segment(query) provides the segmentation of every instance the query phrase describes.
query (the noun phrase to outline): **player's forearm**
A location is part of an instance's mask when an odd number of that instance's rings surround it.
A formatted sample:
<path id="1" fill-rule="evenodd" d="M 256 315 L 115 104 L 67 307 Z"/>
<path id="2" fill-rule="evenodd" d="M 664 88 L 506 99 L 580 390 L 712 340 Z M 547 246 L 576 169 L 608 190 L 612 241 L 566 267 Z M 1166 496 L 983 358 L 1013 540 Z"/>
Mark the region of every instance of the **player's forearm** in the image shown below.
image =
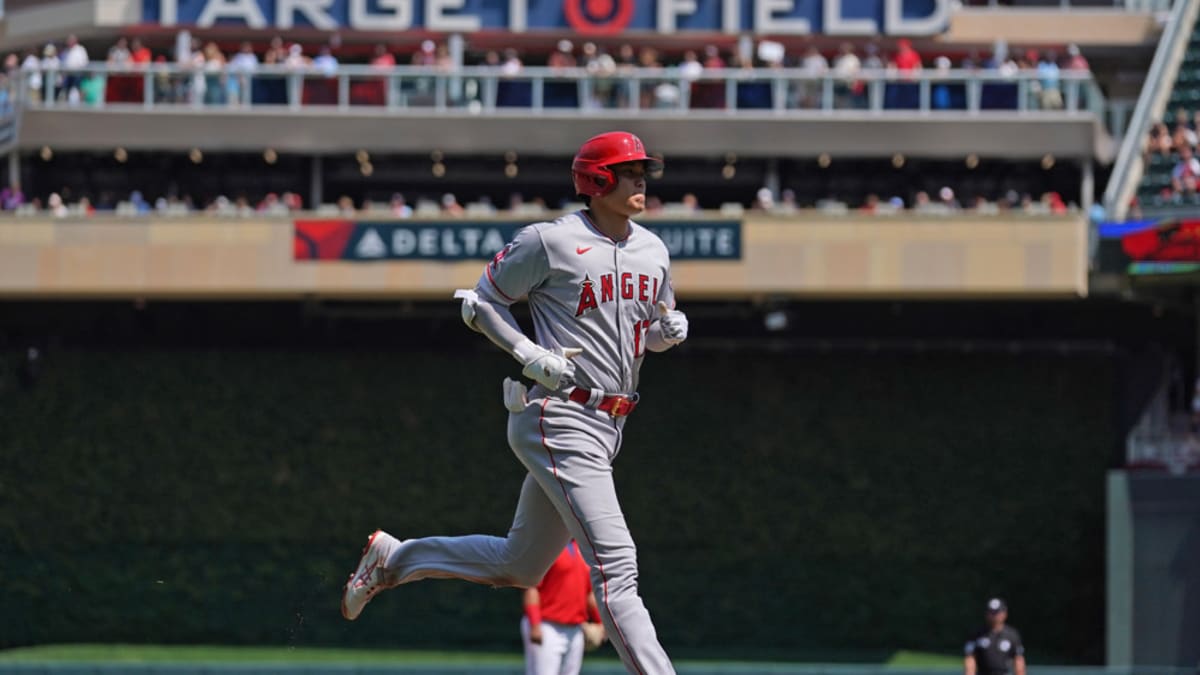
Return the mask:
<path id="1" fill-rule="evenodd" d="M 1015 675 L 1026 675 L 1026 664 L 1024 656 L 1017 656 L 1014 660 L 1014 671 Z"/>
<path id="2" fill-rule="evenodd" d="M 515 318 L 507 307 L 481 299 L 475 305 L 475 317 L 472 324 L 474 328 L 483 334 L 496 345 L 508 353 L 515 355 L 518 345 L 530 341 L 520 328 Z"/>
<path id="3" fill-rule="evenodd" d="M 964 660 L 964 675 L 976 675 L 976 664 L 975 659 L 971 656 L 967 656 Z"/>

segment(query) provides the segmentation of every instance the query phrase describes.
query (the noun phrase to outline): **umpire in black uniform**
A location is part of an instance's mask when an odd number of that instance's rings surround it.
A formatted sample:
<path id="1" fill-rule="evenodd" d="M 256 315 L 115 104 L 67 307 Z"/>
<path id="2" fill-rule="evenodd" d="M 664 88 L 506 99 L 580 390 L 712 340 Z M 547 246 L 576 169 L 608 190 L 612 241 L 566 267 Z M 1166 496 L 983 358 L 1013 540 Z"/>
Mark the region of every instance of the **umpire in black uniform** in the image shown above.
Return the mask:
<path id="1" fill-rule="evenodd" d="M 1008 608 L 1004 600 L 999 598 L 992 598 L 987 602 L 985 615 L 987 626 L 972 635 L 965 645 L 964 675 L 1026 675 L 1026 666 L 1023 643 L 1017 630 L 1006 624 Z"/>

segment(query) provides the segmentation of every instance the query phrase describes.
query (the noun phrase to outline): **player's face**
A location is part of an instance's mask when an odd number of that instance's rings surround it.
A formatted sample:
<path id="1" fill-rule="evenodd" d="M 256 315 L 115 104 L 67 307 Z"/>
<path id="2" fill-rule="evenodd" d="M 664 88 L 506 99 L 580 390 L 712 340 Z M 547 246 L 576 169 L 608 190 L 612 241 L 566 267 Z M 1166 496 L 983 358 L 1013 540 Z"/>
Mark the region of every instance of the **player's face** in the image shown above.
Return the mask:
<path id="1" fill-rule="evenodd" d="M 617 179 L 617 184 L 614 190 L 600 198 L 603 207 L 621 214 L 627 217 L 635 215 L 645 210 L 646 186 L 646 175 L 644 162 L 636 161 L 614 165 L 610 167 Z"/>
<path id="2" fill-rule="evenodd" d="M 989 626 L 994 629 L 997 629 L 1003 626 L 1007 617 L 1007 612 L 1003 610 L 995 612 L 987 612 L 985 615 Z"/>

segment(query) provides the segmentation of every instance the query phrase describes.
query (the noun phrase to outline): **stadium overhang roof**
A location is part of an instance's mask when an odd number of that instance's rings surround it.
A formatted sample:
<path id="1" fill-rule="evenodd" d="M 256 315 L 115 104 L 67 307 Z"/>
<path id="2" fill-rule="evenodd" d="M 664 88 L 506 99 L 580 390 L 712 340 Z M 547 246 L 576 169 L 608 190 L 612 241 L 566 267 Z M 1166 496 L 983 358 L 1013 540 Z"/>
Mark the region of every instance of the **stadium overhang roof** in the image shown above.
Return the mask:
<path id="1" fill-rule="evenodd" d="M 624 115 L 612 110 L 608 114 L 497 112 L 482 116 L 460 111 L 394 114 L 363 112 L 216 110 L 123 110 L 53 109 L 24 112 L 20 124 L 19 147 L 26 150 L 49 146 L 56 150 L 186 150 L 195 147 L 210 151 L 260 151 L 268 147 L 280 152 L 323 154 L 363 147 L 378 152 L 488 154 L 517 150 L 530 155 L 571 155 L 586 136 L 620 127 L 652 140 L 655 150 L 674 157 L 718 156 L 732 151 L 743 157 L 817 156 L 890 157 L 897 153 L 926 158 L 960 158 L 972 152 L 984 158 L 1037 159 L 1047 155 L 1109 163 L 1113 155 L 1112 141 L 1094 114 L 983 111 L 975 114 L 889 111 L 883 114 L 855 111 L 794 113 L 783 119 L 769 112 L 741 111 L 734 117 L 719 111 L 692 112 L 687 115 Z"/>

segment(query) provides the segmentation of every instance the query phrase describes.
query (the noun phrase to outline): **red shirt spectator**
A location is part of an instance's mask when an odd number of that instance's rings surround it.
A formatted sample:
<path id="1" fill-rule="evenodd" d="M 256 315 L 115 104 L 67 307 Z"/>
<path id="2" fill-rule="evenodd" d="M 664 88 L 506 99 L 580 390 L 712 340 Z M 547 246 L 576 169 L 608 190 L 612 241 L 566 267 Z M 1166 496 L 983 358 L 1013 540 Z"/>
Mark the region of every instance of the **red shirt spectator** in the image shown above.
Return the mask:
<path id="1" fill-rule="evenodd" d="M 589 620 L 599 623 L 600 616 L 590 581 L 590 569 L 582 557 L 576 542 L 571 541 L 558 556 L 536 588 L 527 589 L 523 597 L 525 616 L 521 623 L 526 662 L 526 673 L 537 675 L 577 675 L 580 671 L 584 651 L 582 625 Z"/>
<path id="2" fill-rule="evenodd" d="M 388 51 L 385 45 L 381 44 L 376 46 L 374 55 L 369 64 L 378 67 L 391 67 L 396 65 L 396 61 L 395 56 Z"/>
<path id="3" fill-rule="evenodd" d="M 1090 70 L 1090 66 L 1086 58 L 1082 55 L 1078 46 L 1074 44 L 1070 44 L 1067 48 L 1068 57 L 1065 68 L 1069 70 L 1085 71 Z"/>
<path id="4" fill-rule="evenodd" d="M 133 38 L 130 42 L 130 59 L 133 64 L 149 64 L 152 60 L 152 55 L 151 50 L 143 45 L 139 38 Z"/>
<path id="5" fill-rule="evenodd" d="M 590 569 L 582 557 L 575 542 L 571 542 L 563 550 L 547 572 L 537 589 L 540 602 L 540 619 L 573 626 L 587 621 L 589 610 L 588 595 L 591 591 Z M 594 618 L 599 621 L 598 612 Z"/>
<path id="6" fill-rule="evenodd" d="M 910 40 L 903 38 L 897 41 L 897 51 L 893 61 L 897 69 L 903 72 L 913 72 L 921 69 L 922 65 L 920 56 L 912 47 Z"/>

